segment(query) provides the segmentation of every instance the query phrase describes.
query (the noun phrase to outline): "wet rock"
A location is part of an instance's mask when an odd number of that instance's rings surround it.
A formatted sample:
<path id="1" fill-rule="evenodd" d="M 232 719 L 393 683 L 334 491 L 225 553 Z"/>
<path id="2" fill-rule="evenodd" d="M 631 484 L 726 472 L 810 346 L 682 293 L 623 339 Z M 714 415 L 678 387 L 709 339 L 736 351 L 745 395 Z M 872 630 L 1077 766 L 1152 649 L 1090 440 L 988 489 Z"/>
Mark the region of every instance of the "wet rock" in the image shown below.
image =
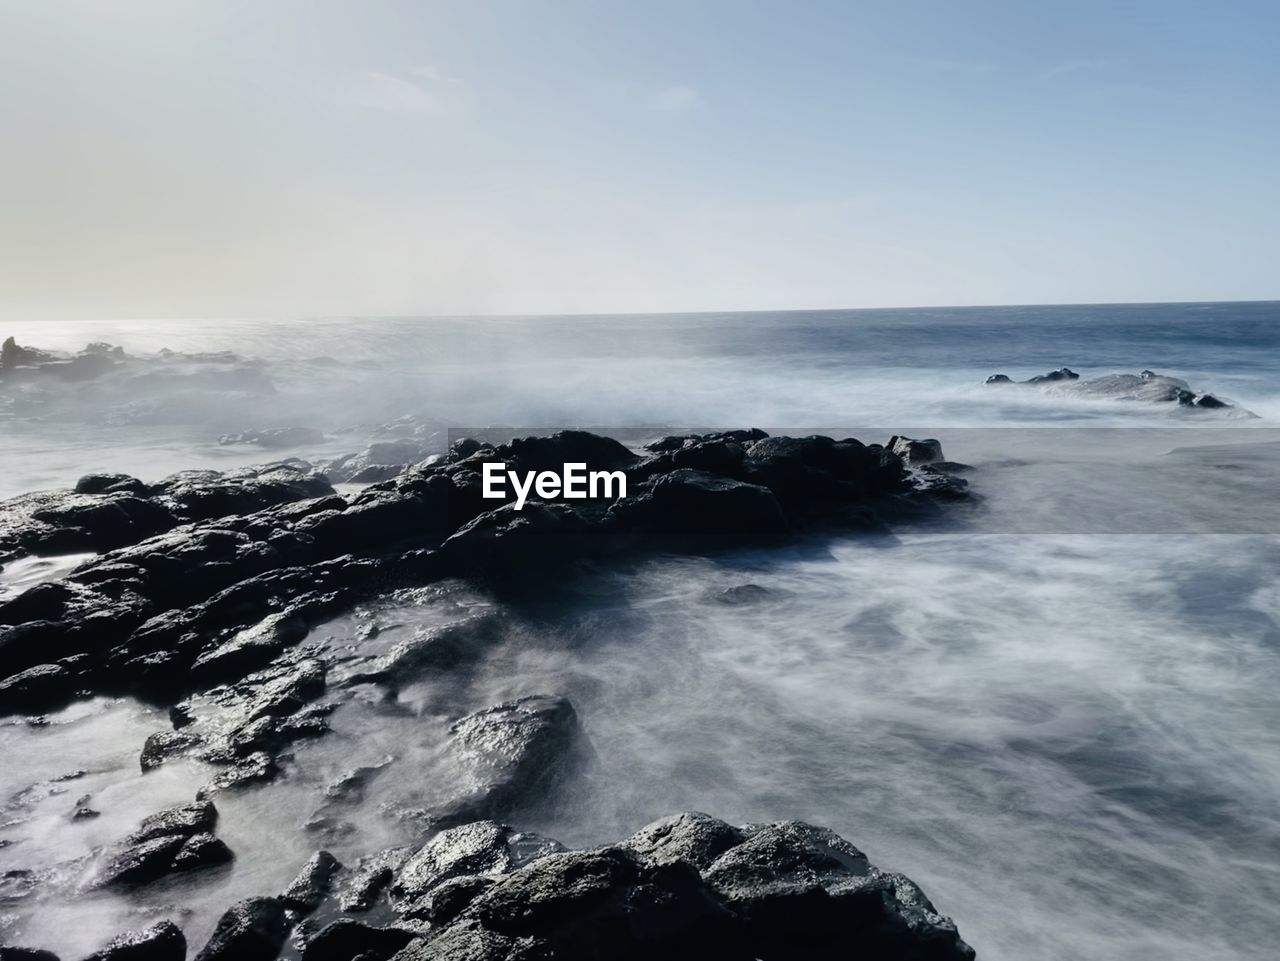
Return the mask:
<path id="1" fill-rule="evenodd" d="M 195 961 L 274 961 L 283 946 L 289 930 L 289 924 L 285 906 L 280 900 L 272 898 L 252 898 L 237 903 L 226 911 L 219 920 L 209 941 L 196 956 Z"/>
<path id="2" fill-rule="evenodd" d="M 217 821 L 218 814 L 214 805 L 206 802 L 197 802 L 161 811 L 145 818 L 131 837 L 134 841 L 145 840 L 172 834 L 190 835 L 195 833 L 212 831 Z"/>
<path id="3" fill-rule="evenodd" d="M 0 945 L 0 961 L 61 961 L 57 955 L 49 951 L 38 949 L 6 945 Z"/>
<path id="4" fill-rule="evenodd" d="M 37 349 L 18 345 L 14 337 L 9 335 L 0 345 L 0 369 L 39 364 L 49 362 L 55 359 L 54 355 Z"/>
<path id="5" fill-rule="evenodd" d="M 894 436 L 886 446 L 911 466 L 917 466 L 936 463 L 944 459 L 940 442 L 934 439 L 923 439 L 919 440 L 901 436 Z"/>
<path id="6" fill-rule="evenodd" d="M 20 712 L 31 710 L 47 711 L 74 699 L 79 689 L 79 677 L 77 673 L 58 663 L 38 665 L 0 681 L 0 703 L 5 711 Z"/>
<path id="7" fill-rule="evenodd" d="M 328 894 L 335 875 L 341 869 L 341 865 L 335 857 L 327 851 L 322 850 L 315 853 L 302 868 L 299 874 L 280 895 L 279 899 L 288 909 L 298 913 L 309 913 L 318 908 Z"/>
<path id="8" fill-rule="evenodd" d="M 228 862 L 234 857 L 229 848 L 211 833 L 217 820 L 217 811 L 211 803 L 199 801 L 192 804 L 159 812 L 143 820 L 138 829 L 113 847 L 107 854 L 92 882 L 92 887 L 127 887 L 149 883 L 172 874 Z"/>
<path id="9" fill-rule="evenodd" d="M 275 758 L 265 752 L 257 752 L 240 759 L 233 760 L 229 763 L 196 793 L 200 799 L 206 800 L 223 791 L 244 787 L 248 785 L 266 783 L 274 780 L 279 771 Z"/>
<path id="10" fill-rule="evenodd" d="M 145 495 L 147 491 L 146 485 L 137 478 L 127 474 L 119 473 L 96 473 L 82 476 L 77 482 L 74 488 L 74 493 L 91 495 L 124 491 L 131 493 Z"/>
<path id="11" fill-rule="evenodd" d="M 1079 374 L 1065 367 L 1044 374 L 1031 377 L 1024 383 L 1033 384 L 1048 383 L 1075 380 L 1079 379 Z"/>
<path id="12" fill-rule="evenodd" d="M 657 867 L 646 866 L 622 848 L 552 854 L 500 879 L 474 900 L 461 917 L 507 937 L 536 939 L 555 957 L 638 959 L 658 956 L 684 958 L 749 957 L 732 913 L 713 897 L 691 866 L 678 862 Z"/>
<path id="13" fill-rule="evenodd" d="M 415 634 L 412 638 L 398 643 L 391 649 L 349 677 L 350 683 L 380 682 L 396 687 L 429 672 L 453 669 L 474 661 L 501 638 L 504 622 L 501 617 L 486 613 L 467 617 L 458 622 Z"/>
<path id="14" fill-rule="evenodd" d="M 393 902 L 402 913 L 408 911 L 414 903 L 445 882 L 463 876 L 502 874 L 542 856 L 564 850 L 557 842 L 513 831 L 510 827 L 490 821 L 479 821 L 443 831 L 427 842 L 406 861 L 390 889 Z"/>
<path id="15" fill-rule="evenodd" d="M 615 440 L 569 430 L 546 438 L 523 438 L 491 448 L 462 445 L 449 458 L 408 468 L 390 481 L 374 484 L 348 502 L 305 462 L 286 461 L 241 471 L 180 473 L 147 489 L 146 497 L 110 491 L 0 505 L 0 558 L 24 537 L 48 547 L 115 524 L 120 512 L 151 511 L 164 531 L 103 553 L 56 583 L 39 585 L 0 605 L 0 683 L 8 682 L 33 712 L 82 693 L 129 693 L 162 704 L 220 685 L 233 684 L 305 644 L 311 629 L 373 593 L 458 575 L 484 578 L 497 591 L 529 591 L 565 574 L 567 565 L 638 549 L 672 549 L 768 542 L 815 524 L 873 526 L 881 505 L 900 510 L 966 494 L 962 486 L 924 480 L 891 451 L 851 439 L 768 437 L 756 430 L 663 439 L 642 459 Z M 629 497 L 617 502 L 549 503 L 533 500 L 520 511 L 483 500 L 474 458 L 492 458 L 519 470 L 558 469 L 566 462 L 629 472 Z M 324 731 L 321 716 L 286 724 L 245 722 L 227 756 L 272 755 L 292 738 Z M 416 639 L 370 670 L 368 679 L 387 684 L 449 650 Z M 211 751 L 225 733 L 194 728 Z M 125 523 L 112 536 L 134 539 L 139 531 Z M 160 740 L 151 758 L 182 742 Z M 37 674 L 11 680 L 37 666 Z"/>
<path id="16" fill-rule="evenodd" d="M 897 875 L 886 874 L 873 867 L 859 849 L 828 830 L 797 822 L 785 822 L 754 829 L 743 843 L 726 851 L 702 873 L 707 884 L 742 920 L 762 958 L 829 952 L 833 944 L 857 943 L 862 956 L 873 958 L 973 958 L 973 951 L 960 940 L 953 923 L 939 915 L 914 885 Z"/>
<path id="17" fill-rule="evenodd" d="M 384 961 L 397 953 L 416 937 L 416 933 L 401 928 L 372 926 L 353 919 L 339 919 L 326 926 L 307 942 L 302 954 L 302 961 L 369 961 Z"/>
<path id="18" fill-rule="evenodd" d="M 985 379 L 985 383 L 989 385 L 996 384 L 1012 384 L 1013 382 L 1011 378 L 1003 374 L 994 374 Z"/>
<path id="19" fill-rule="evenodd" d="M 438 815 L 437 823 L 456 823 L 502 815 L 520 805 L 545 797 L 583 760 L 587 747 L 574 707 L 564 698 L 536 694 L 465 716 L 451 725 L 449 748 L 465 772 L 460 782 L 476 787 L 465 796 L 449 803 Z"/>
<path id="20" fill-rule="evenodd" d="M 464 924 L 450 927 L 425 939 L 414 941 L 393 957 L 394 961 L 537 961 L 549 957 L 530 939 L 511 939 L 474 924 Z"/>
<path id="21" fill-rule="evenodd" d="M 71 815 L 71 820 L 76 821 L 92 820 L 100 816 L 100 812 L 89 806 L 92 799 L 92 795 L 84 795 L 77 799 Z"/>
<path id="22" fill-rule="evenodd" d="M 493 584 L 508 585 L 554 577 L 567 564 L 605 546 L 603 537 L 582 514 L 562 504 L 527 503 L 521 512 L 509 504 L 480 515 L 467 523 L 445 542 L 441 549 L 441 555 L 447 567 L 463 574 L 488 578 Z"/>
<path id="23" fill-rule="evenodd" d="M 680 861 L 688 862 L 700 870 L 705 870 L 722 854 L 746 840 L 743 831 L 718 819 L 699 812 L 686 812 L 658 820 L 642 828 L 622 844 L 646 862 L 652 864 L 664 864 Z"/>
<path id="24" fill-rule="evenodd" d="M 150 735 L 144 743 L 140 757 L 140 766 L 143 773 L 156 768 L 170 758 L 186 754 L 202 744 L 204 740 L 196 733 L 183 731 L 163 731 Z"/>
<path id="25" fill-rule="evenodd" d="M 528 437 L 515 439 L 495 451 L 496 458 L 507 462 L 508 469 L 520 472 L 551 470 L 560 473 L 566 463 L 585 463 L 587 471 L 610 470 L 623 470 L 636 464 L 640 458 L 617 440 L 581 430 L 564 430 L 546 437 Z"/>
<path id="26" fill-rule="evenodd" d="M 152 488 L 155 498 L 171 506 L 177 515 L 187 520 L 206 520 L 233 515 L 243 515 L 275 506 L 333 495 L 334 491 L 327 478 L 305 461 L 292 458 L 281 461 L 224 472 L 201 470 L 179 472 L 164 479 Z"/>
<path id="27" fill-rule="evenodd" d="M 426 934 L 403 948 L 397 961 L 533 958 L 591 961 L 667 958 L 682 961 L 790 961 L 794 958 L 873 961 L 968 961 L 974 956 L 948 919 L 939 916 L 919 890 L 904 877 L 875 869 L 858 849 L 830 831 L 797 822 L 737 828 L 704 814 L 686 813 L 649 824 L 621 846 L 550 854 L 520 867 L 483 875 L 464 875 L 439 883 L 428 898 L 456 889 L 450 898 L 440 898 Z M 479 850 L 496 850 L 493 826 L 479 826 L 488 840 Z"/>
<path id="28" fill-rule="evenodd" d="M 166 920 L 140 931 L 127 933 L 114 939 L 101 949 L 88 957 L 84 961 L 185 961 L 187 950 L 186 940 L 182 932 L 175 924 Z"/>
<path id="29" fill-rule="evenodd" d="M 399 847 L 388 849 L 363 857 L 357 863 L 351 876 L 340 891 L 338 901 L 342 912 L 356 913 L 370 910 L 392 882 L 397 872 L 412 853 L 410 848 Z"/>
<path id="30" fill-rule="evenodd" d="M 679 538 L 721 536 L 744 541 L 775 539 L 789 531 L 789 525 L 773 492 L 766 487 L 689 469 L 679 469 L 647 482 L 633 495 L 615 504 L 609 514 L 624 529 L 644 534 Z"/>

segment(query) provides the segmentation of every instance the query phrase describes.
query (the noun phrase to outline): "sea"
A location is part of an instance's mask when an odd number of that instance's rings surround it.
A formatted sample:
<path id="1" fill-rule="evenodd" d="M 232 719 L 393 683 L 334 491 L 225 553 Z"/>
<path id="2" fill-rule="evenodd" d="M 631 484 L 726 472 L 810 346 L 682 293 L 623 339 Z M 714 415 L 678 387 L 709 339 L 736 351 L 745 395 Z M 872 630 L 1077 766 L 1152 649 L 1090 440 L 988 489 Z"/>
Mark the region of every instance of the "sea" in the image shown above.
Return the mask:
<path id="1" fill-rule="evenodd" d="M 119 932 L 164 915 L 184 926 L 195 949 L 232 900 L 280 890 L 318 845 L 303 827 L 327 781 L 355 765 L 386 765 L 347 835 L 328 845 L 341 860 L 411 838 L 385 812 L 402 798 L 426 796 L 450 776 L 440 746 L 450 718 L 525 693 L 567 694 L 595 750 L 590 768 L 556 801 L 517 823 L 577 847 L 620 839 L 660 815 L 698 809 L 737 823 L 800 819 L 828 826 L 863 849 L 874 862 L 912 877 L 987 961 L 1229 961 L 1274 959 L 1280 928 L 1280 326 L 1280 303 L 1248 302 L 544 317 L 32 322 L 0 330 L 25 345 L 72 353 L 95 341 L 141 356 L 174 350 L 170 373 L 200 367 L 196 354 L 229 351 L 250 362 L 272 388 L 241 393 L 194 377 L 140 377 L 112 387 L 90 381 L 0 391 L 0 498 L 71 485 L 86 472 L 122 471 L 150 481 L 187 468 L 226 469 L 289 455 L 313 460 L 360 448 L 372 427 L 405 418 L 430 432 L 519 425 L 530 432 L 576 426 L 672 433 L 691 428 L 750 427 L 883 441 L 895 434 L 940 439 L 947 459 L 965 465 L 971 500 L 895 527 L 890 538 L 835 531 L 777 549 L 649 558 L 584 576 L 572 599 L 514 618 L 502 641 L 461 675 L 424 681 L 401 693 L 398 709 L 357 699 L 334 712 L 332 735 L 299 745 L 286 778 L 219 799 L 219 834 L 238 855 L 232 868 L 133 898 L 76 892 L 76 874 L 95 851 L 162 806 L 188 801 L 210 773 L 195 761 L 139 772 L 140 741 L 168 724 L 163 710 L 125 699 L 82 701 L 38 724 L 0 720 L 0 792 L 10 823 L 0 825 L 0 872 L 34 871 L 37 894 L 3 897 L 25 886 L 0 881 L 0 942 L 36 944 L 75 958 Z M 502 604 L 460 582 L 381 597 L 313 631 L 311 640 L 332 650 L 384 645 Z M 316 428 L 326 439 L 279 452 L 220 442 L 223 435 L 289 425 Z M 1210 410 L 1152 398 L 1133 383 L 1147 369 L 1232 405 Z M 59 575 L 83 558 L 17 560 L 0 572 L 0 596 Z M 994 373 L 1019 381 L 1066 366 L 1080 379 L 1037 385 L 984 383 Z M 752 605 L 723 604 L 722 591 L 749 583 L 766 589 Z M 76 823 L 68 815 L 82 793 L 102 815 Z"/>

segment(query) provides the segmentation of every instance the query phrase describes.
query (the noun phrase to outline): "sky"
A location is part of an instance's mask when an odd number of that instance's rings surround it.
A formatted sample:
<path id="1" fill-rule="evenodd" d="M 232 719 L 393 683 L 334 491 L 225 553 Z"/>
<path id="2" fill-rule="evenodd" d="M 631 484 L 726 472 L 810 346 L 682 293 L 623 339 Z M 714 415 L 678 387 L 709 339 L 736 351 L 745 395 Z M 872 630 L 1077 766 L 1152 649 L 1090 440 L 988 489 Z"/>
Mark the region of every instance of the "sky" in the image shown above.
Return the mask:
<path id="1" fill-rule="evenodd" d="M 0 0 L 0 319 L 219 317 L 608 312 L 1280 298 L 1280 5 L 1273 2 L 984 0 L 455 0 Z"/>

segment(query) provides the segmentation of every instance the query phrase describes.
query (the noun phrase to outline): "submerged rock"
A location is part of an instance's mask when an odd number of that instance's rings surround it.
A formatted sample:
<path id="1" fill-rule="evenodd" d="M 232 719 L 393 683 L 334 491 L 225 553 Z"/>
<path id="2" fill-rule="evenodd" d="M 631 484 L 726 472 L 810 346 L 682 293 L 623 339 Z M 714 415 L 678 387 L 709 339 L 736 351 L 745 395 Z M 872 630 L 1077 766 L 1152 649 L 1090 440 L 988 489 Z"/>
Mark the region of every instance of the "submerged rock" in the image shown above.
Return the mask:
<path id="1" fill-rule="evenodd" d="M 1004 374 L 987 377 L 986 384 L 1012 384 L 1048 387 L 1052 390 L 1090 399 L 1130 401 L 1159 404 L 1174 404 L 1181 408 L 1222 410 L 1226 409 L 1235 410 L 1239 416 L 1255 417 L 1252 412 L 1239 408 L 1208 393 L 1198 394 L 1185 380 L 1160 374 L 1148 369 L 1136 374 L 1111 374 L 1085 380 L 1066 367 L 1016 383 Z"/>

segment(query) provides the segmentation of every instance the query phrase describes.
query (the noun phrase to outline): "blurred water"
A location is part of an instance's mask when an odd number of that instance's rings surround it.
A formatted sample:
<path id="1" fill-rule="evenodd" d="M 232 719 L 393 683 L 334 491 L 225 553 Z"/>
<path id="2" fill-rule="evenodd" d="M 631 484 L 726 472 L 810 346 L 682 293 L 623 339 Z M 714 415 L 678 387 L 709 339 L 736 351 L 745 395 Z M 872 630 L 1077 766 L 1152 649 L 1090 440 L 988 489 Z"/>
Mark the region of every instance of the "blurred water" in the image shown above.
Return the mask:
<path id="1" fill-rule="evenodd" d="M 658 815 L 696 807 L 736 821 L 798 817 L 828 825 L 919 882 L 985 959 L 1269 959 L 1280 925 L 1280 503 L 1280 304 L 1220 304 L 494 320 L 281 322 L 272 324 L 42 324 L 17 332 L 19 342 L 68 350 L 105 339 L 132 351 L 231 349 L 260 360 L 279 391 L 272 403 L 228 403 L 163 425 L 96 422 L 89 396 L 82 411 L 0 421 L 6 492 L 67 483 L 86 470 L 114 467 L 151 479 L 178 467 L 263 460 L 263 452 L 217 447 L 218 432 L 297 423 L 327 430 L 411 413 L 448 425 L 497 423 L 763 426 L 870 425 L 868 441 L 898 429 L 939 435 L 950 458 L 968 463 L 979 503 L 890 540 L 820 539 L 787 550 L 703 559 L 662 558 L 584 580 L 569 597 L 506 613 L 505 639 L 469 668 L 408 686 L 396 707 L 354 697 L 336 711 L 332 736 L 299 746 L 285 781 L 223 800 L 221 834 L 239 855 L 230 871 L 184 881 L 135 902 L 65 897 L 0 909 L 0 941 L 18 933 L 75 957 L 144 917 L 174 916 L 197 945 L 230 900 L 279 889 L 319 843 L 302 829 L 328 781 L 347 767 L 397 758 L 375 782 L 353 834 L 330 845 L 342 859 L 415 836 L 413 827 L 376 814 L 378 807 L 449 783 L 441 746 L 448 719 L 508 697 L 541 692 L 569 694 L 597 751 L 597 763 L 562 799 L 519 815 L 520 824 L 580 845 L 615 839 Z M 38 801 L 0 856 L 6 870 L 83 856 L 151 811 L 191 795 L 208 772 L 180 764 L 141 779 L 136 750 L 165 718 L 129 701 L 74 706 L 48 727 L 0 726 L 0 797 L 79 767 L 89 781 Z M 1153 368 L 1257 412 L 1258 420 L 1052 391 L 983 387 L 990 372 L 1021 378 L 1066 364 L 1087 377 Z M 370 656 L 419 630 L 471 614 L 488 600 L 459 585 L 381 601 L 315 631 L 311 640 L 344 655 Z M 74 826 L 65 817 L 77 793 L 93 793 L 104 818 Z M 769 592 L 749 607 L 719 603 L 718 591 L 750 582 Z M 57 573 L 10 566 L 11 581 Z M 375 640 L 359 629 L 372 619 L 385 628 Z"/>

